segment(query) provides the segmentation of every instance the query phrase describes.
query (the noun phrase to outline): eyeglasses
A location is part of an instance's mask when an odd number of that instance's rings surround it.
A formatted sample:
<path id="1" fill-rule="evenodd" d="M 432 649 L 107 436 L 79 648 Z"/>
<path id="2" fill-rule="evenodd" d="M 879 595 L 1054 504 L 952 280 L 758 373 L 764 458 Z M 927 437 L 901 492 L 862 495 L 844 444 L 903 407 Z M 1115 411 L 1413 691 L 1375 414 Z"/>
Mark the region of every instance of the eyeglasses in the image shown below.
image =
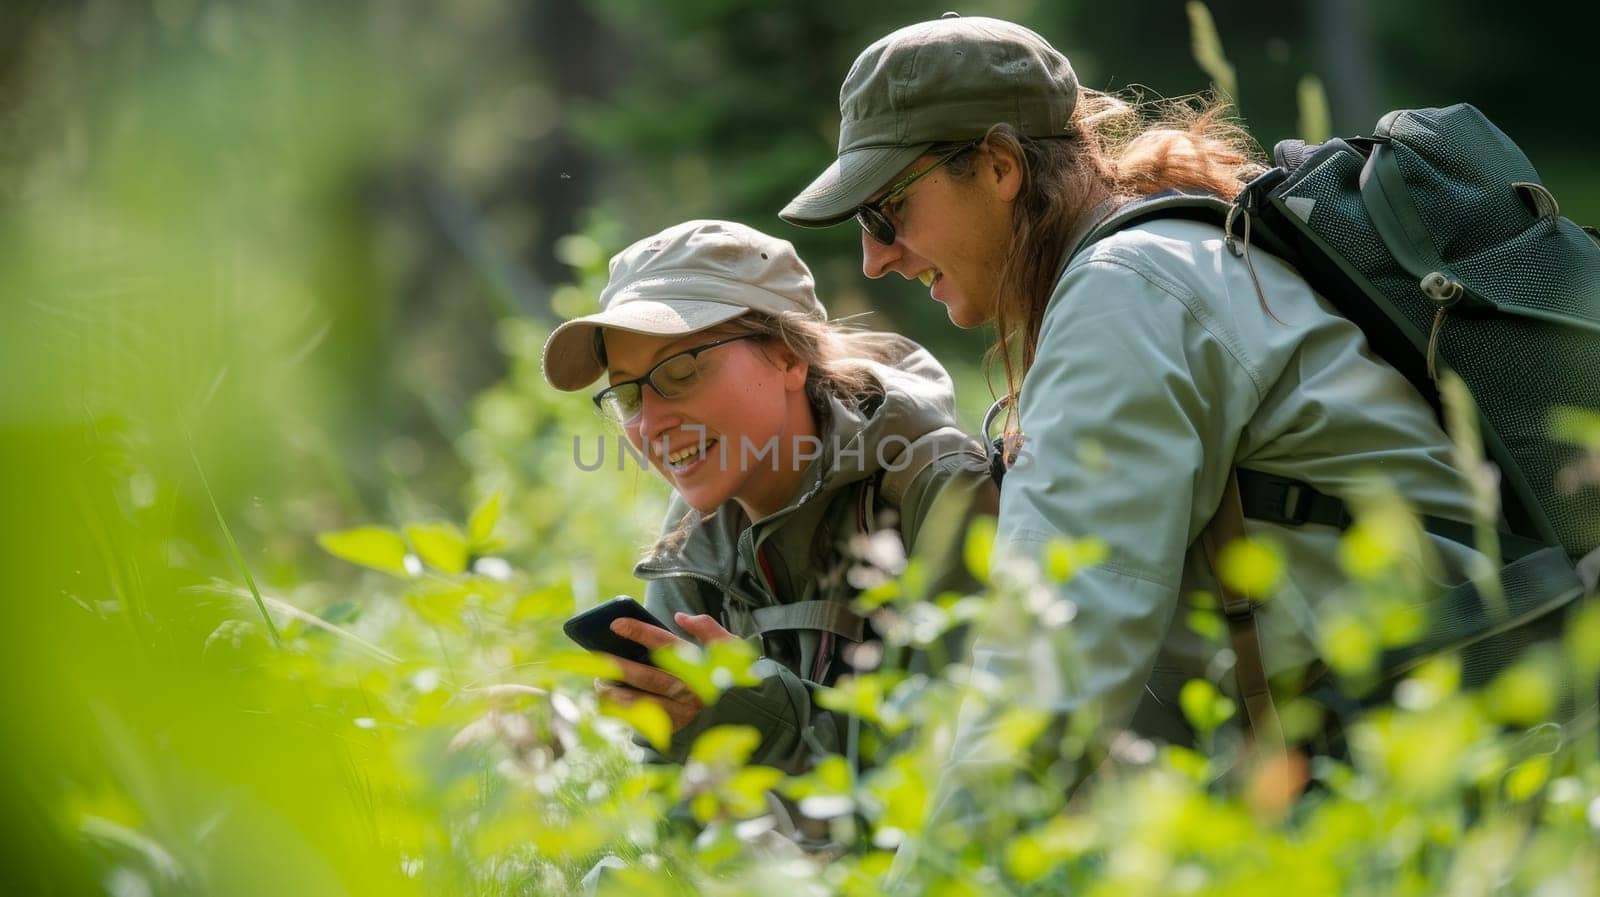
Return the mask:
<path id="1" fill-rule="evenodd" d="M 604 417 L 621 426 L 642 413 L 643 386 L 647 384 L 663 398 L 673 398 L 683 395 L 699 381 L 703 372 L 699 356 L 708 350 L 737 341 L 765 337 L 763 333 L 747 333 L 709 342 L 672 355 L 654 366 L 642 377 L 610 385 L 593 396 L 593 401 Z"/>
<path id="2" fill-rule="evenodd" d="M 907 176 L 889 187 L 878 201 L 865 203 L 857 207 L 855 214 L 856 219 L 864 231 L 876 241 L 884 245 L 891 245 L 895 242 L 897 234 L 895 225 L 883 210 L 884 205 L 899 200 L 904 192 L 917 181 L 977 144 L 976 140 L 958 147 L 945 154 L 928 167 Z"/>

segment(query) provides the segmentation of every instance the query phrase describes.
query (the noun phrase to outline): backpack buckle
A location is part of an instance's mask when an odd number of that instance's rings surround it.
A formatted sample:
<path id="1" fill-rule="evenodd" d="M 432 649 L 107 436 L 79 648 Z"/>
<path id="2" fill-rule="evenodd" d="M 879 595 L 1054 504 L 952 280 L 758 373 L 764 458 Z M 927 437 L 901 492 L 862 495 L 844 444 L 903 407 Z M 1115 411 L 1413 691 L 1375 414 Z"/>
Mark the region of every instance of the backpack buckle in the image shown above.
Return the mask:
<path id="1" fill-rule="evenodd" d="M 1249 472 L 1250 476 L 1241 478 L 1241 493 L 1247 517 L 1274 523 L 1298 527 L 1310 521 L 1313 504 L 1313 491 L 1306 484 L 1290 478 Z"/>

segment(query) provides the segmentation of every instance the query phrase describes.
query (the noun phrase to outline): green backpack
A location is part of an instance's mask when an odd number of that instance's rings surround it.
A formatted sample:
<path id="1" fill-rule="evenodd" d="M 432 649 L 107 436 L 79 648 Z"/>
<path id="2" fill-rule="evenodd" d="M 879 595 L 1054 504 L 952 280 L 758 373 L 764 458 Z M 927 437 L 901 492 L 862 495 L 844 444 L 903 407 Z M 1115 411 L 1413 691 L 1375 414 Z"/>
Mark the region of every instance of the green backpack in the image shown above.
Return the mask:
<path id="1" fill-rule="evenodd" d="M 1552 429 L 1560 408 L 1600 409 L 1600 233 L 1561 217 L 1557 203 L 1517 145 L 1469 104 L 1437 109 L 1399 110 L 1382 117 L 1371 137 L 1331 140 L 1316 146 L 1289 140 L 1274 147 L 1275 166 L 1255 179 L 1232 201 L 1169 192 L 1127 204 L 1094 229 L 1075 250 L 1133 224 L 1154 218 L 1185 217 L 1221 224 L 1229 247 L 1248 264 L 1253 246 L 1291 263 L 1321 295 L 1361 327 L 1372 348 L 1440 409 L 1435 373 L 1446 367 L 1462 378 L 1477 406 L 1487 453 L 1500 469 L 1503 509 L 1510 532 L 1500 534 L 1508 615 L 1491 612 L 1469 582 L 1446 593 L 1430 633 L 1422 642 L 1384 657 L 1383 670 L 1393 676 L 1438 651 L 1461 650 L 1467 683 L 1487 682 L 1533 639 L 1559 626 L 1560 610 L 1595 587 L 1600 571 L 1600 486 L 1568 484 L 1562 472 L 1583 463 L 1585 448 L 1563 442 Z M 1298 481 L 1238 469 L 1236 513 L 1225 502 L 1211 529 L 1242 533 L 1242 516 L 1290 525 L 1316 523 L 1345 527 L 1351 519 L 1340 501 Z M 1248 600 L 1224 595 L 1234 639 L 1241 691 L 1258 737 L 1274 721 Z M 1429 519 L 1424 524 L 1434 533 L 1471 544 L 1473 531 L 1466 522 Z"/>

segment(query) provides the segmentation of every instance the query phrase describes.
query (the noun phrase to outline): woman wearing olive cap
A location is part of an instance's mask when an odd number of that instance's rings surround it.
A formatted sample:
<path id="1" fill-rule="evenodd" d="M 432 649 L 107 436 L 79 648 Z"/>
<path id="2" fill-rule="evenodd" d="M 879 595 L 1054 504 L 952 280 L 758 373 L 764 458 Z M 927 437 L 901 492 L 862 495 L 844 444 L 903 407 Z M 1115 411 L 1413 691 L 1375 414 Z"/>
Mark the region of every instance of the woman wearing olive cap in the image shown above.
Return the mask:
<path id="1" fill-rule="evenodd" d="M 1215 650 L 1187 627 L 1184 605 L 1199 590 L 1217 594 L 1217 580 L 1201 544 L 1237 466 L 1308 483 L 1327 495 L 1348 499 L 1374 471 L 1425 515 L 1472 520 L 1468 496 L 1431 409 L 1398 372 L 1371 356 L 1358 329 L 1315 294 L 1294 270 L 1261 252 L 1248 264 L 1225 249 L 1220 227 L 1170 218 L 1139 223 L 1079 248 L 1080 240 L 1123 203 L 1168 189 L 1231 198 L 1259 168 L 1248 136 L 1217 107 L 1167 106 L 1154 121 L 1128 102 L 1080 87 L 1069 61 L 1038 34 L 1010 22 L 949 16 L 901 29 L 872 44 L 857 59 L 842 88 L 838 159 L 782 211 L 782 218 L 805 227 L 859 221 L 865 275 L 921 279 L 959 328 L 993 322 L 1023 452 L 1004 478 L 995 558 L 1034 558 L 1054 537 L 1100 537 L 1110 557 L 1062 586 L 1077 610 L 1069 628 L 1083 668 L 1075 680 L 1027 681 L 1055 712 L 1098 711 L 1102 735 L 1125 727 L 1179 741 L 1190 737 L 1176 699 L 1185 680 L 1205 676 Z M 1256 616 L 1261 666 L 1274 675 L 1303 668 L 1318 658 L 1319 631 L 1349 585 L 1337 562 L 1339 529 L 1320 525 L 1289 526 L 1251 520 L 1247 530 L 1284 546 L 1286 576 Z M 1418 534 L 1442 562 L 1441 579 L 1461 581 L 1474 554 L 1467 546 Z"/>
<path id="2" fill-rule="evenodd" d="M 652 700 L 667 712 L 674 732 L 666 757 L 682 763 L 697 735 L 714 725 L 741 724 L 757 727 L 763 738 L 750 761 L 799 773 L 821 752 L 847 753 L 847 729 L 835 714 L 812 704 L 812 693 L 849 670 L 845 649 L 868 638 L 867 623 L 850 609 L 857 589 L 847 574 L 873 533 L 891 535 L 905 553 L 930 555 L 934 588 L 970 588 L 951 540 L 961 538 L 970 514 L 993 514 L 996 498 L 979 443 L 955 426 L 953 384 L 929 353 L 898 335 L 852 330 L 828 321 L 810 274 L 789 243 L 730 221 L 689 221 L 639 241 L 612 258 L 600 312 L 566 322 L 550 335 L 543 353 L 543 373 L 552 386 L 572 392 L 606 376 L 594 402 L 674 491 L 660 545 L 634 571 L 646 582 L 644 603 L 672 632 L 629 619 L 613 623 L 614 632 L 655 650 L 685 638 L 705 642 L 737 636 L 760 640 L 759 683 L 730 689 L 707 707 L 680 681 L 661 669 L 621 659 L 625 683 L 597 686 L 614 701 Z"/>

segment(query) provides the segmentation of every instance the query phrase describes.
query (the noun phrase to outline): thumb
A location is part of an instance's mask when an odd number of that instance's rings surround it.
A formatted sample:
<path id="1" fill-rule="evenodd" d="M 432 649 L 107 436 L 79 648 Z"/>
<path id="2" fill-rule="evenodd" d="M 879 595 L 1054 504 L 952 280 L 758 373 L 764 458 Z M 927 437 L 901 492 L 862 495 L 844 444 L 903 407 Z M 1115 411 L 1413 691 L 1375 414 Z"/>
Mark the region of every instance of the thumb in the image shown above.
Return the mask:
<path id="1" fill-rule="evenodd" d="M 730 639 L 734 638 L 733 634 L 728 631 L 712 616 L 708 614 L 692 615 L 678 611 L 674 618 L 676 623 L 703 644 L 709 642 Z"/>

